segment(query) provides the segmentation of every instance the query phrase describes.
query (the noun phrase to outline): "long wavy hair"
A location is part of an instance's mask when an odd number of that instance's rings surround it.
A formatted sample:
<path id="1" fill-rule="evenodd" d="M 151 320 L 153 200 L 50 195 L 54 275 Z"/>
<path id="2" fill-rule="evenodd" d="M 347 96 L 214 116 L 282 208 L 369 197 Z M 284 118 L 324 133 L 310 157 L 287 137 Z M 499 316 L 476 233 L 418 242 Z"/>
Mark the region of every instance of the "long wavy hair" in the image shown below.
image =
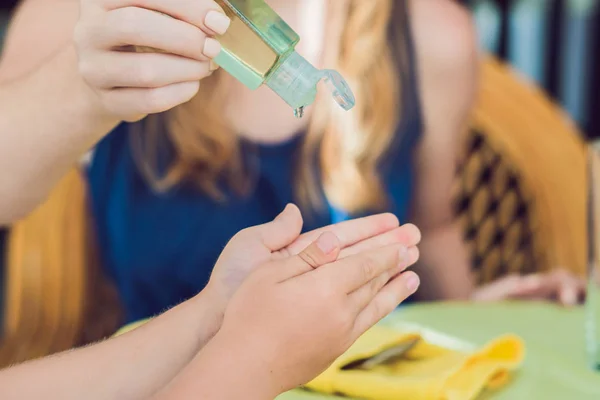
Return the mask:
<path id="1" fill-rule="evenodd" d="M 332 204 L 350 212 L 381 209 L 386 203 L 386 195 L 378 171 L 378 165 L 392 142 L 400 114 L 400 69 L 405 60 L 404 35 L 407 21 L 405 0 L 337 0 L 329 2 L 332 14 L 336 16 L 327 27 L 326 67 L 340 70 L 352 87 L 357 99 L 356 107 L 349 113 L 339 109 L 327 94 L 322 98 L 318 95 L 296 167 L 295 190 L 297 200 L 303 207 L 314 210 L 323 207 L 323 191 Z M 199 94 L 189 102 L 163 114 L 150 116 L 132 127 L 131 138 L 135 161 L 144 177 L 157 191 L 165 191 L 182 182 L 192 183 L 201 191 L 219 201 L 226 201 L 224 186 L 241 196 L 252 189 L 252 181 L 242 159 L 239 139 L 224 118 L 224 108 L 229 88 L 220 70 L 203 81 Z M 161 149 L 168 145 L 173 154 L 165 168 L 161 163 Z"/>

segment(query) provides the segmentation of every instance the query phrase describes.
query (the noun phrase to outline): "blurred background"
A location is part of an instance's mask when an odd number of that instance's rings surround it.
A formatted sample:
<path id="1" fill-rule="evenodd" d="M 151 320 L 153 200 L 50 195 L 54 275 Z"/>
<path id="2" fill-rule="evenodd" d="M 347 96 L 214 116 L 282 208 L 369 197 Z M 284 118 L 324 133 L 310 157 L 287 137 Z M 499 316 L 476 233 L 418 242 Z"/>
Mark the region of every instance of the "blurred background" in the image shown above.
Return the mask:
<path id="1" fill-rule="evenodd" d="M 600 1 L 596 0 L 462 0 L 472 8 L 479 28 L 481 44 L 484 48 L 512 64 L 516 69 L 541 86 L 555 99 L 560 103 L 588 136 L 596 138 L 600 137 L 600 73 L 600 52 L 598 48 L 600 44 Z"/>

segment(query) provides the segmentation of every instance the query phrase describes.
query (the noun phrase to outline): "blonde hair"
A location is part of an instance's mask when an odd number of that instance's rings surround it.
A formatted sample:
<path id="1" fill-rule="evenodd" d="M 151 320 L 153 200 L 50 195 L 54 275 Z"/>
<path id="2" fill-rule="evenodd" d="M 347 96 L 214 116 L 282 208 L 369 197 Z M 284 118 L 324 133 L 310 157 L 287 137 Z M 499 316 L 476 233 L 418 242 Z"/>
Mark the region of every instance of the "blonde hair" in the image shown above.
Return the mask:
<path id="1" fill-rule="evenodd" d="M 393 140 L 399 117 L 400 103 L 400 62 L 405 51 L 403 36 L 406 20 L 404 0 L 337 0 L 330 3 L 339 19 L 329 26 L 326 66 L 340 70 L 349 82 L 357 98 L 356 107 L 348 113 L 338 108 L 327 95 L 317 98 L 298 164 L 295 185 L 297 201 L 309 209 L 322 208 L 321 181 L 328 199 L 332 204 L 349 212 L 380 209 L 385 205 L 387 199 L 378 171 L 378 165 Z M 223 184 L 240 195 L 250 191 L 252 179 L 244 170 L 238 138 L 228 125 L 223 115 L 228 87 L 220 70 L 202 82 L 201 93 L 189 102 L 161 115 L 151 116 L 135 126 L 131 136 L 133 152 L 139 169 L 156 190 L 166 190 L 183 181 L 193 182 L 203 192 L 218 200 L 225 200 Z M 175 155 L 166 168 L 160 168 L 159 148 L 168 145 Z M 316 172 L 313 161 L 320 161 L 321 168 Z"/>

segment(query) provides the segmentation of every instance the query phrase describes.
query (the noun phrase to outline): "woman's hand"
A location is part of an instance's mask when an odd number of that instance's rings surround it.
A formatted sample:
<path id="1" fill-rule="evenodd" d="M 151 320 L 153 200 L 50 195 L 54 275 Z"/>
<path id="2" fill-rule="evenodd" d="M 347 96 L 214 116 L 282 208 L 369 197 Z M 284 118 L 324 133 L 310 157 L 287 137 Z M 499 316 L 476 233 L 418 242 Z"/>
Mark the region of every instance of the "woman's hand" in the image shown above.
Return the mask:
<path id="1" fill-rule="evenodd" d="M 213 69 L 211 60 L 219 54 L 221 46 L 214 36 L 225 33 L 231 22 L 214 0 L 86 0 L 81 2 L 80 18 L 75 30 L 75 42 L 79 57 L 79 71 L 90 87 L 97 93 L 104 108 L 109 114 L 122 120 L 131 121 L 139 120 L 148 114 L 162 112 L 188 101 L 197 93 L 200 80 L 211 74 Z M 136 52 L 135 48 L 154 48 L 156 52 Z"/>
<path id="2" fill-rule="evenodd" d="M 296 255 L 305 249 L 324 232 L 331 232 L 340 240 L 330 244 L 323 250 L 329 258 L 322 260 L 308 252 L 308 257 L 313 257 L 312 263 L 316 266 L 362 252 L 386 245 L 399 244 L 409 248 L 408 260 L 412 265 L 419 256 L 416 246 L 420 240 L 420 231 L 413 225 L 399 226 L 398 218 L 390 214 L 383 214 L 345 222 L 300 235 L 303 223 L 301 213 L 295 205 L 289 205 L 276 219 L 263 225 L 249 228 L 238 233 L 227 245 L 216 263 L 210 282 L 204 292 L 210 297 L 215 305 L 219 304 L 223 310 L 230 299 L 248 276 L 260 266 L 268 262 Z"/>
<path id="3" fill-rule="evenodd" d="M 496 301 L 512 299 L 519 300 L 536 300 L 555 301 L 566 306 L 572 306 L 580 303 L 584 297 L 585 293 L 585 284 L 584 280 L 563 269 L 558 269 L 547 273 L 524 276 L 513 275 L 502 278 L 478 289 L 472 298 L 477 301 Z"/>
<path id="4" fill-rule="evenodd" d="M 342 244 L 332 232 L 326 232 L 296 256 L 279 257 L 259 267 L 241 286 L 229 303 L 221 329 L 198 355 L 155 399 L 176 398 L 267 399 L 308 382 L 322 372 L 367 330 L 391 312 L 419 287 L 419 277 L 413 272 L 404 272 L 414 261 L 408 248 L 401 244 L 373 245 L 371 250 L 363 251 L 333 262 Z"/>

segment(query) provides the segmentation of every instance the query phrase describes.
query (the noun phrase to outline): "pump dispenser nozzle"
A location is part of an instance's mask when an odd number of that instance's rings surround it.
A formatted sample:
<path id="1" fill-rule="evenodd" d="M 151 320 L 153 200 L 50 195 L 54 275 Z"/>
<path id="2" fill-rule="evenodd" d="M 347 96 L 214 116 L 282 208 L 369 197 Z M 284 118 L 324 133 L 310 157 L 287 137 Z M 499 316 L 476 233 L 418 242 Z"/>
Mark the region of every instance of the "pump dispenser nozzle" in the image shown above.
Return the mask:
<path id="1" fill-rule="evenodd" d="M 348 84 L 338 72 L 333 70 L 318 70 L 294 50 L 300 38 L 263 0 L 217 0 L 232 21 L 229 30 L 219 37 L 223 51 L 215 58 L 215 62 L 237 79 L 253 90 L 265 83 L 293 108 L 297 117 L 302 117 L 304 108 L 313 103 L 316 97 L 318 83 L 323 80 L 337 103 L 345 110 L 350 110 L 355 104 L 355 99 Z"/>
<path id="2" fill-rule="evenodd" d="M 305 59 L 296 52 L 293 52 L 278 66 L 271 72 L 267 76 L 266 84 L 295 110 L 297 110 L 298 117 L 302 117 L 302 111 L 304 107 L 308 106 L 314 102 L 317 92 L 317 87 L 320 81 L 324 80 L 334 99 L 343 109 L 350 110 L 355 104 L 355 99 L 352 92 L 344 79 L 337 71 L 331 70 L 318 70 Z"/>

